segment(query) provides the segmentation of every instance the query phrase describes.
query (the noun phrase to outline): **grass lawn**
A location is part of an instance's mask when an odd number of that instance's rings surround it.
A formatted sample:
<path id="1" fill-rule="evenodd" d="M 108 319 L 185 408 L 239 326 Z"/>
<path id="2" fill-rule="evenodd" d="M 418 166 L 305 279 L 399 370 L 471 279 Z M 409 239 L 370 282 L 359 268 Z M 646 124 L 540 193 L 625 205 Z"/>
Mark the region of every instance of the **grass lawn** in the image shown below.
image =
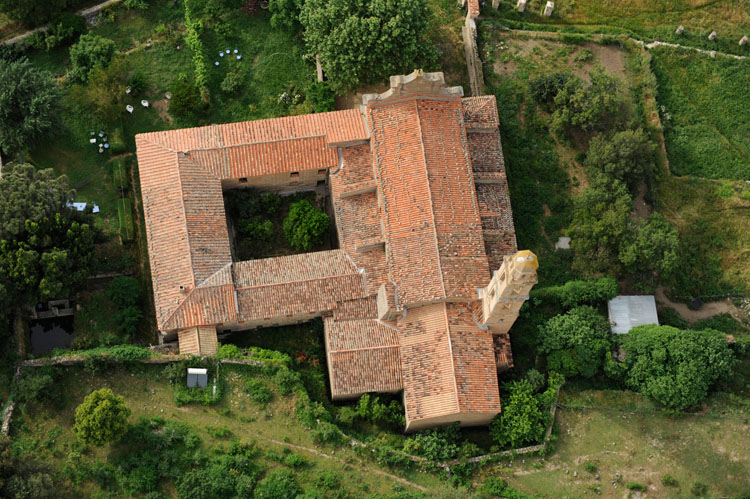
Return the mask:
<path id="1" fill-rule="evenodd" d="M 372 461 L 360 457 L 347 447 L 334 448 L 318 446 L 313 442 L 310 431 L 302 426 L 294 415 L 295 398 L 274 394 L 273 400 L 263 408 L 248 397 L 245 386 L 250 375 L 229 366 L 222 367 L 228 390 L 220 405 L 210 407 L 189 405 L 178 408 L 173 402 L 171 389 L 163 373 L 163 367 L 139 365 L 131 368 L 110 367 L 95 374 L 82 367 L 61 368 L 63 374 L 59 387 L 60 396 L 54 403 L 32 404 L 17 413 L 14 419 L 13 446 L 15 452 L 48 462 L 57 470 L 63 469 L 75 444 L 72 428 L 75 408 L 91 390 L 107 387 L 125 397 L 126 403 L 132 411 L 131 423 L 142 417 L 158 417 L 185 423 L 200 436 L 202 449 L 207 451 L 218 446 L 225 447 L 234 438 L 242 442 L 255 441 L 262 452 L 259 460 L 267 470 L 281 465 L 263 455 L 267 450 L 282 451 L 285 446 L 303 456 L 309 463 L 293 471 L 304 490 L 313 490 L 317 473 L 322 470 L 335 471 L 339 476 L 341 490 L 353 498 L 374 494 L 386 495 L 397 491 L 418 492 L 412 485 L 397 483 L 394 477 L 384 476 L 381 472 L 402 474 L 382 469 Z M 430 495 L 448 491 L 450 486 L 431 474 L 411 472 L 403 475 L 407 480 L 428 489 Z M 117 443 L 99 448 L 89 447 L 83 453 L 83 461 L 88 464 L 98 461 L 112 463 L 119 449 Z M 76 485 L 61 476 L 59 489 L 63 495 L 77 496 L 93 494 L 100 489 L 92 480 Z M 174 483 L 162 481 L 160 488 L 167 496 L 175 497 Z M 230 432 L 222 437 L 216 428 Z M 276 391 L 268 381 L 267 386 Z"/>
<path id="2" fill-rule="evenodd" d="M 750 180 L 750 89 L 746 83 L 750 80 L 750 63 L 723 57 L 711 58 L 705 55 L 662 47 L 653 48 L 653 68 L 658 81 L 658 103 L 660 107 L 671 171 L 678 175 L 692 175 L 711 178 Z"/>
<path id="3" fill-rule="evenodd" d="M 502 3 L 500 15 L 513 20 L 529 23 L 542 23 L 548 25 L 574 25 L 578 28 L 587 28 L 599 32 L 628 31 L 648 41 L 653 39 L 746 55 L 750 54 L 750 46 L 741 47 L 737 44 L 750 24 L 750 0 L 661 0 L 657 1 L 641 0 L 557 0 L 552 18 L 545 18 L 540 15 L 547 0 L 529 0 L 525 14 L 515 13 L 516 2 L 507 0 Z M 712 30 L 718 31 L 717 41 L 708 41 L 707 37 Z M 678 36 L 674 32 L 679 25 L 684 25 L 685 32 Z"/>
<path id="4" fill-rule="evenodd" d="M 750 491 L 750 456 L 746 451 L 750 443 L 750 428 L 746 421 L 747 402 L 742 406 L 724 404 L 722 394 L 714 395 L 703 414 L 679 416 L 671 416 L 659 413 L 650 401 L 632 393 L 610 390 L 580 390 L 567 388 L 562 391 L 561 404 L 570 408 L 558 409 L 556 426 L 558 436 L 553 453 L 545 458 L 529 457 L 489 467 L 482 471 L 483 476 L 504 476 L 512 486 L 520 491 L 545 497 L 581 497 L 599 495 L 606 497 L 629 497 L 626 485 L 633 482 L 648 485 L 648 497 L 691 497 L 690 491 L 696 481 L 708 485 L 709 497 L 726 497 Z M 678 487 L 662 485 L 662 477 L 667 473 L 677 479 Z M 596 471 L 586 471 L 587 462 L 596 467 Z M 575 409 L 576 406 L 598 407 L 596 409 Z"/>

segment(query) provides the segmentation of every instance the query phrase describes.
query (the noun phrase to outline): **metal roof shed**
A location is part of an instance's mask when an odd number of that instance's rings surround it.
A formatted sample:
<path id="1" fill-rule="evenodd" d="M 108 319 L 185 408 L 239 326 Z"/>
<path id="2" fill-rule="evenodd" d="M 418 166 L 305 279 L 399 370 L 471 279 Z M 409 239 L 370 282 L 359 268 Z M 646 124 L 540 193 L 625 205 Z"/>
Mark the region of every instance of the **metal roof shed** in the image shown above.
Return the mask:
<path id="1" fill-rule="evenodd" d="M 193 388 L 197 386 L 204 389 L 207 385 L 207 369 L 203 368 L 187 368 L 187 384 L 189 388 Z"/>
<path id="2" fill-rule="evenodd" d="M 653 295 L 641 295 L 639 296 L 618 296 L 609 301 L 608 306 L 608 310 L 612 333 L 617 334 L 626 334 L 633 328 L 637 326 L 652 324 L 659 325 L 655 300 Z"/>

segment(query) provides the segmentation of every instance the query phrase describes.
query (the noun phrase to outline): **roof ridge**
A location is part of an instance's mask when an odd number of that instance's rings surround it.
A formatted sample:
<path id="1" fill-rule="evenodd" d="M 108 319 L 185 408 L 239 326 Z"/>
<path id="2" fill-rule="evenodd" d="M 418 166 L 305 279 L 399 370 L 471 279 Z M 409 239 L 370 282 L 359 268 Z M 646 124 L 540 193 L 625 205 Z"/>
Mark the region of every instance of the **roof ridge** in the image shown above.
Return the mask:
<path id="1" fill-rule="evenodd" d="M 206 285 L 206 283 L 228 267 L 231 267 L 233 264 L 233 262 L 229 262 L 216 271 L 205 279 L 199 284 L 194 287 L 199 288 L 204 288 L 221 286 L 226 284 Z M 234 279 L 232 275 L 232 284 L 234 284 Z"/>
<path id="2" fill-rule="evenodd" d="M 433 231 L 435 244 L 435 248 L 437 256 L 437 265 L 440 279 L 440 283 L 443 293 L 443 297 L 447 299 L 447 292 L 445 286 L 445 280 L 443 272 L 437 228 L 435 221 L 435 216 L 434 203 L 430 181 L 429 169 L 427 163 L 426 150 L 424 142 L 424 130 L 422 126 L 422 121 L 418 104 L 416 98 L 414 102 L 416 118 L 419 126 L 420 148 L 421 146 L 425 178 L 425 183 L 428 194 L 430 213 L 433 223 L 431 224 Z"/>
<path id="3" fill-rule="evenodd" d="M 211 151 L 219 149 L 224 150 L 229 148 L 240 147 L 255 145 L 276 143 L 317 138 L 326 138 L 328 134 L 318 134 L 316 135 L 309 135 L 292 137 L 280 139 L 258 141 L 256 142 L 246 142 L 229 145 L 223 145 L 211 147 L 202 147 L 184 150 L 180 152 L 188 153 L 198 151 Z"/>
<path id="4" fill-rule="evenodd" d="M 448 307 L 446 302 L 442 306 L 442 310 L 445 320 L 446 332 L 451 360 L 450 360 L 453 384 L 456 401 L 456 408 L 457 412 L 461 412 L 461 402 L 458 391 L 455 363 L 455 357 L 453 351 L 450 323 L 448 316 Z"/>

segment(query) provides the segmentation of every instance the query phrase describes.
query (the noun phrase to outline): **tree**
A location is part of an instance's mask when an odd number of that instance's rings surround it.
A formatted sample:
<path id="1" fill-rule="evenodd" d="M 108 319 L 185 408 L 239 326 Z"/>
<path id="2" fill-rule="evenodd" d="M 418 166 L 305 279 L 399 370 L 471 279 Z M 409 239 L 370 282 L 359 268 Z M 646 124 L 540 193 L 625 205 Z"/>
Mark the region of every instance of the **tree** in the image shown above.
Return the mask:
<path id="1" fill-rule="evenodd" d="M 430 13 L 425 0 L 307 0 L 302 7 L 300 19 L 305 30 L 304 38 L 312 54 L 319 54 L 321 63 L 335 90 L 353 89 L 362 84 L 377 81 L 390 75 L 410 73 L 417 67 L 431 65 L 436 59 L 436 52 L 425 36 L 429 25 Z"/>
<path id="2" fill-rule="evenodd" d="M 534 100 L 539 104 L 543 105 L 549 109 L 552 105 L 556 96 L 560 91 L 575 75 L 567 72 L 556 72 L 541 75 L 529 81 L 529 90 Z"/>
<path id="3" fill-rule="evenodd" d="M 186 120 L 196 120 L 206 109 L 207 105 L 202 99 L 200 91 L 196 85 L 189 81 L 185 75 L 180 75 L 170 86 L 170 91 L 172 95 L 169 105 L 169 112 L 172 116 Z"/>
<path id="4" fill-rule="evenodd" d="M 115 122 L 125 112 L 126 100 L 126 89 L 129 83 L 127 62 L 124 57 L 118 56 L 107 66 L 96 65 L 89 73 L 88 85 L 75 85 L 73 96 L 78 105 L 87 109 L 99 121 L 105 123 Z"/>
<path id="5" fill-rule="evenodd" d="M 292 32 L 296 32 L 301 29 L 300 18 L 300 13 L 305 0 L 270 0 L 269 5 L 269 9 L 272 14 L 271 21 L 271 26 L 277 29 L 282 29 Z"/>
<path id="6" fill-rule="evenodd" d="M 502 412 L 495 417 L 490 424 L 490 433 L 494 441 L 501 446 L 519 447 L 524 444 L 540 442 L 544 436 L 546 426 L 550 420 L 549 410 L 558 389 L 565 379 L 552 371 L 549 375 L 548 387 L 546 391 L 540 394 L 535 394 L 533 385 L 525 379 L 508 383 L 502 388 L 508 393 L 504 395 Z"/>
<path id="7" fill-rule="evenodd" d="M 69 50 L 72 67 L 69 73 L 70 78 L 74 81 L 86 83 L 95 67 L 106 67 L 112 59 L 115 53 L 115 44 L 112 40 L 90 33 L 80 36 L 77 43 L 72 46 Z"/>
<path id="8" fill-rule="evenodd" d="M 283 221 L 283 228 L 285 236 L 290 245 L 297 250 L 306 251 L 312 247 L 321 244 L 330 227 L 330 221 L 328 215 L 311 205 L 309 201 L 305 200 L 301 200 L 291 204 L 289 214 Z"/>
<path id="9" fill-rule="evenodd" d="M 309 101 L 314 112 L 326 112 L 335 110 L 335 95 L 328 82 L 315 82 L 308 87 L 306 99 Z"/>
<path id="10" fill-rule="evenodd" d="M 579 376 L 588 378 L 597 374 L 602 366 L 607 352 L 611 345 L 611 335 L 608 321 L 591 306 L 582 306 L 572 309 L 566 313 L 551 318 L 541 329 L 539 336 L 539 351 L 547 355 L 547 363 L 548 369 L 561 373 L 566 377 L 574 377 Z"/>
<path id="11" fill-rule="evenodd" d="M 632 389 L 668 407 L 681 410 L 695 406 L 705 399 L 711 387 L 718 381 L 728 376 L 737 360 L 729 346 L 725 335 L 713 330 L 700 331 L 682 330 L 669 326 L 648 325 L 635 327 L 627 334 L 621 337 L 620 344 L 625 353 L 624 358 L 618 363 L 609 358 L 606 367 L 608 375 L 623 382 Z"/>
<path id="12" fill-rule="evenodd" d="M 571 247 L 574 252 L 574 266 L 579 272 L 589 275 L 604 271 L 618 272 L 618 254 L 621 243 L 628 230 L 632 200 L 624 184 L 618 181 L 607 182 L 603 179 L 595 179 L 591 187 L 586 189 L 582 195 L 574 199 L 574 214 L 570 230 Z"/>
<path id="13" fill-rule="evenodd" d="M 594 137 L 590 142 L 585 164 L 591 173 L 603 175 L 608 180 L 615 179 L 625 183 L 631 191 L 652 171 L 653 157 L 653 147 L 648 137 L 642 129 L 620 131 L 611 136 L 600 134 Z"/>
<path id="14" fill-rule="evenodd" d="M 66 206 L 74 192 L 69 189 L 65 177 L 55 177 L 51 170 L 36 170 L 33 166 L 10 163 L 4 167 L 0 183 L 0 300 L 3 295 L 18 308 L 25 304 L 34 304 L 38 301 L 65 296 L 85 281 L 91 261 L 94 242 L 94 230 L 86 221 L 86 215 L 77 212 Z"/>
<path id="15" fill-rule="evenodd" d="M 656 213 L 650 216 L 643 222 L 637 225 L 625 238 L 620 248 L 619 259 L 627 271 L 636 274 L 643 275 L 648 281 L 657 278 L 662 280 L 670 277 L 677 269 L 679 239 L 676 231 L 669 223 L 663 215 Z"/>
<path id="16" fill-rule="evenodd" d="M 5 154 L 20 152 L 25 148 L 32 148 L 49 132 L 53 129 L 57 121 L 59 92 L 53 76 L 50 72 L 37 69 L 27 59 L 12 61 L 0 61 L 0 146 Z"/>
<path id="17" fill-rule="evenodd" d="M 115 396 L 111 389 L 104 388 L 93 392 L 86 397 L 81 405 L 76 408 L 75 415 L 74 431 L 81 441 L 89 445 L 101 446 L 106 443 L 118 440 L 127 432 L 127 420 L 131 412 L 125 404 L 123 396 Z"/>
<path id="18" fill-rule="evenodd" d="M 587 132 L 604 127 L 605 123 L 617 113 L 620 107 L 621 100 L 616 79 L 610 76 L 602 69 L 598 69 L 589 73 L 591 83 L 587 84 L 579 77 L 570 78 L 554 97 L 554 104 L 555 110 L 552 117 L 552 129 L 556 134 L 561 135 L 570 128 L 576 128 Z"/>
<path id="19" fill-rule="evenodd" d="M 57 497 L 49 467 L 26 456 L 22 459 L 14 458 L 10 445 L 10 438 L 4 435 L 0 435 L 0 497 L 11 499 L 44 499 Z"/>
<path id="20" fill-rule="evenodd" d="M 47 0 L 0 0 L 0 11 L 6 14 L 12 19 L 17 20 L 27 26 L 31 27 L 41 25 L 51 20 L 69 6 L 72 2 L 68 0 L 57 0 L 53 1 Z"/>

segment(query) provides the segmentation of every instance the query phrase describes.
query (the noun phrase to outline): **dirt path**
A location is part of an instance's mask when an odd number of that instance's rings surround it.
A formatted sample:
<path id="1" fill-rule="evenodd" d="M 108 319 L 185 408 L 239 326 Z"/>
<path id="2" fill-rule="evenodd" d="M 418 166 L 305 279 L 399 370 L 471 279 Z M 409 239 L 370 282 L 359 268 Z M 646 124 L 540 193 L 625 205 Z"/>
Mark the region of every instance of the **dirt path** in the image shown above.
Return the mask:
<path id="1" fill-rule="evenodd" d="M 709 318 L 722 313 L 728 313 L 736 319 L 742 315 L 735 305 L 728 298 L 724 300 L 720 301 L 705 303 L 700 310 L 693 310 L 683 303 L 671 301 L 666 295 L 663 286 L 656 288 L 655 298 L 661 305 L 673 308 L 686 320 L 690 323 Z"/>
<path id="2" fill-rule="evenodd" d="M 285 446 L 310 453 L 328 459 L 338 461 L 347 465 L 346 461 L 340 458 L 326 454 L 315 449 L 310 448 L 263 437 L 259 436 L 256 437 L 261 438 L 281 446 Z M 429 489 L 392 474 L 376 469 L 369 468 L 368 470 L 379 475 L 383 476 L 400 483 L 404 485 L 408 485 L 426 493 Z"/>

